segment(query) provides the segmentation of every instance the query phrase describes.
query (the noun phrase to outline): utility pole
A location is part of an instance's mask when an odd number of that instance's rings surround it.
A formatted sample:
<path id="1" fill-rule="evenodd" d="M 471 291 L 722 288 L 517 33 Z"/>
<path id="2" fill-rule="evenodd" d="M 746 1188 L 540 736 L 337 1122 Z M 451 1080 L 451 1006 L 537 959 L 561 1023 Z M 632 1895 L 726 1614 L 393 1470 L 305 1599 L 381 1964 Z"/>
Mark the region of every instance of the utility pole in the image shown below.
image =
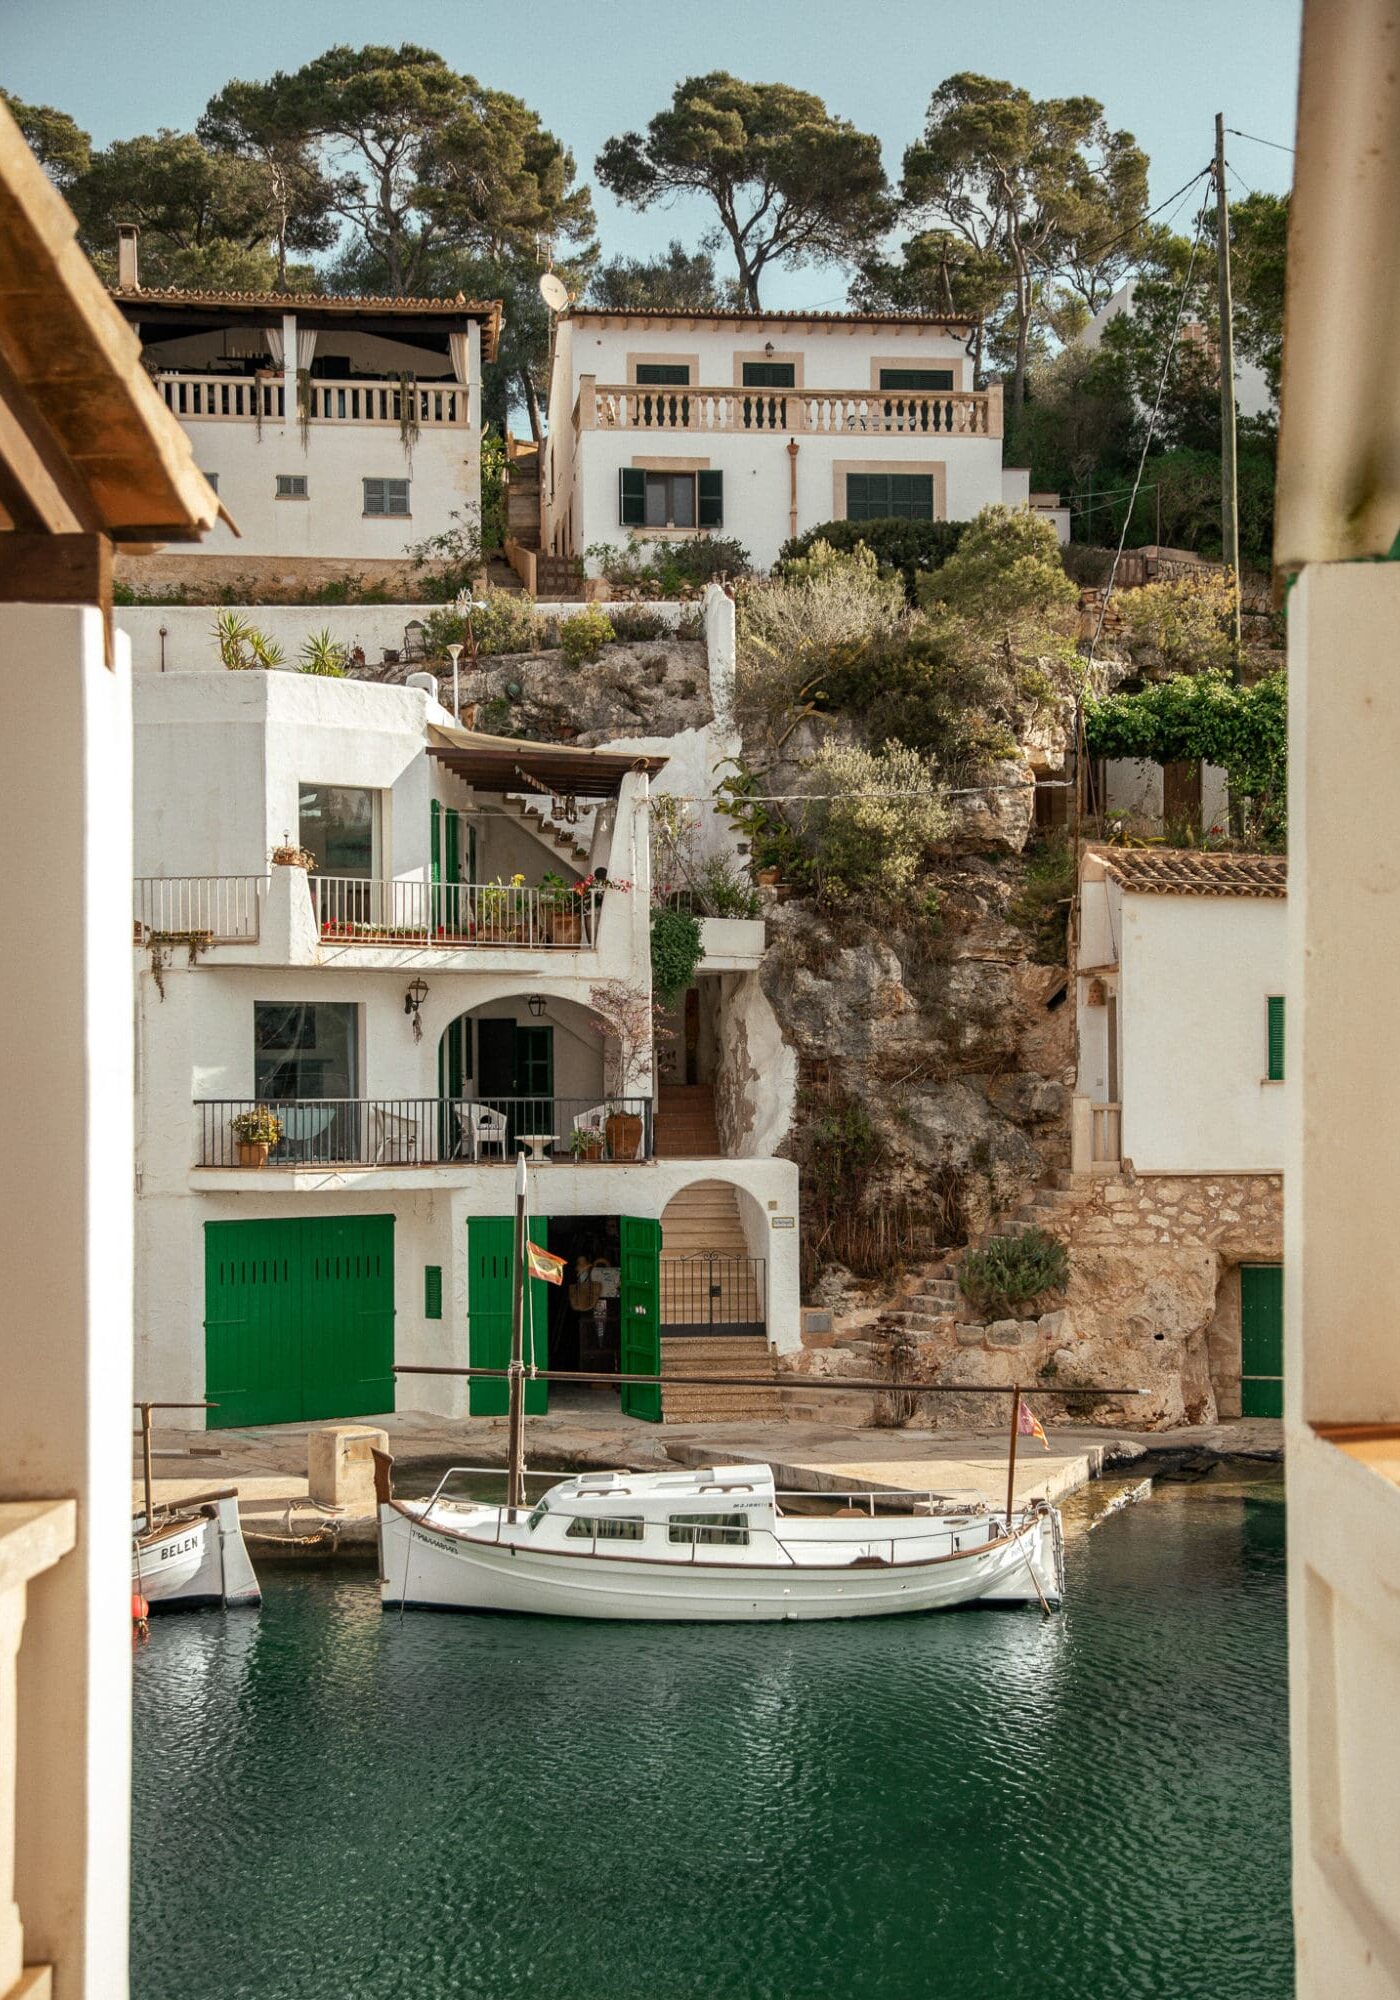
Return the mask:
<path id="1" fill-rule="evenodd" d="M 1241 613 L 1237 471 L 1237 444 L 1228 198 L 1226 188 L 1223 113 L 1217 113 L 1215 121 L 1216 144 L 1214 166 L 1217 218 L 1222 507 L 1222 553 L 1233 579 L 1232 635 L 1233 641 L 1232 678 L 1237 685 L 1241 678 Z"/>

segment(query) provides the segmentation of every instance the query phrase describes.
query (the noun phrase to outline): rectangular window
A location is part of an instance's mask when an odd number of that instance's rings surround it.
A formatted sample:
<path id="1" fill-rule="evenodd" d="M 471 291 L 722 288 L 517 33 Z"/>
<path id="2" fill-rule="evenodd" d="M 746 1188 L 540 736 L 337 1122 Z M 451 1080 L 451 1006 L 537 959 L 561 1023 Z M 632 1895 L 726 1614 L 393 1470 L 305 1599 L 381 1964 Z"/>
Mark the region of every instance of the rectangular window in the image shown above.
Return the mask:
<path id="1" fill-rule="evenodd" d="M 668 1518 L 668 1538 L 671 1543 L 706 1545 L 721 1544 L 743 1546 L 749 1545 L 749 1524 L 743 1514 L 680 1514 Z"/>
<path id="2" fill-rule="evenodd" d="M 276 497 L 281 498 L 304 499 L 308 498 L 308 480 L 306 475 L 280 475 L 276 475 Z"/>
<path id="3" fill-rule="evenodd" d="M 638 1541 L 644 1538 L 644 1519 L 628 1517 L 590 1517 L 576 1516 L 570 1520 L 565 1538 Z"/>
<path id="4" fill-rule="evenodd" d="M 636 369 L 636 382 L 638 386 L 690 386 L 690 368 L 688 364 L 674 363 L 662 363 L 644 364 L 638 363 Z"/>
<path id="5" fill-rule="evenodd" d="M 846 518 L 853 521 L 869 521 L 888 518 L 911 520 L 932 520 L 934 516 L 933 476 L 929 475 L 883 474 L 848 474 L 846 484 Z"/>
<path id="6" fill-rule="evenodd" d="M 290 1101 L 355 1098 L 357 1091 L 357 1007 L 351 1002 L 280 1002 L 254 1004 L 254 1091 L 259 1100 Z"/>
<path id="7" fill-rule="evenodd" d="M 795 388 L 795 364 L 791 362 L 742 362 L 742 386 L 748 388 Z"/>
<path id="8" fill-rule="evenodd" d="M 879 373 L 879 389 L 895 391 L 951 391 L 954 386 L 954 373 L 952 369 L 880 368 Z"/>
<path id="9" fill-rule="evenodd" d="M 1267 1000 L 1267 1081 L 1283 1081 L 1285 1073 L 1285 1000 L 1283 996 L 1269 996 Z"/>
<path id="10" fill-rule="evenodd" d="M 362 482 L 363 490 L 363 511 L 365 515 L 403 517 L 410 515 L 410 483 L 407 479 L 387 478 L 364 478 Z"/>
<path id="11" fill-rule="evenodd" d="M 441 1320 L 443 1316 L 443 1291 L 442 1270 L 440 1266 L 427 1265 L 424 1272 L 424 1315 L 426 1319 Z"/>
<path id="12" fill-rule="evenodd" d="M 374 789 L 303 784 L 299 789 L 299 842 L 314 858 L 320 875 L 372 880 L 376 875 L 380 793 Z"/>

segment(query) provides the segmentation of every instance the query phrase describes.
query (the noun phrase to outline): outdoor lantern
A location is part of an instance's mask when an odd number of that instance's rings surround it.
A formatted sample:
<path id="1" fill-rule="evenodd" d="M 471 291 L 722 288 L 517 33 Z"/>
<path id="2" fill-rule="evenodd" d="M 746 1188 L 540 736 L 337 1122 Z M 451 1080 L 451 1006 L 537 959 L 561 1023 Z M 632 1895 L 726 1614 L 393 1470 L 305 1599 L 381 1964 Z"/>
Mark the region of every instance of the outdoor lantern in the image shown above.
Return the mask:
<path id="1" fill-rule="evenodd" d="M 459 663 L 463 648 L 462 643 L 449 644 L 446 649 L 452 663 L 453 689 L 453 712 L 454 716 L 460 727 L 461 715 L 459 676 Z"/>
<path id="2" fill-rule="evenodd" d="M 528 1000 L 528 1009 L 532 1016 L 538 1019 L 544 1014 L 546 1007 L 546 1002 L 543 996 L 534 993 Z"/>
<path id="3" fill-rule="evenodd" d="M 422 1033 L 420 1014 L 421 1006 L 429 991 L 427 983 L 420 978 L 411 982 L 405 991 L 404 1004 L 404 1012 L 411 1019 L 415 1041 L 421 1041 Z"/>

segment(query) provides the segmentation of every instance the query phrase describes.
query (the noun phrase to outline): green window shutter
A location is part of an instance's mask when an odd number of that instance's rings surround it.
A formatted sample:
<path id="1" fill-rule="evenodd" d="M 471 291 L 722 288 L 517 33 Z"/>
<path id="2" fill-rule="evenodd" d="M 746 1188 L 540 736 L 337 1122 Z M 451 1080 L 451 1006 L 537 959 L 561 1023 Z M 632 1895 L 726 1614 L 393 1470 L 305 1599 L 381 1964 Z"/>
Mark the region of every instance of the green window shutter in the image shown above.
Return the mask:
<path id="1" fill-rule="evenodd" d="M 424 1272 L 424 1317 L 431 1320 L 441 1320 L 443 1316 L 443 1298 L 442 1267 L 435 1265 L 427 1265 Z"/>
<path id="2" fill-rule="evenodd" d="M 947 369 L 881 368 L 879 372 L 879 386 L 881 390 L 900 391 L 952 391 L 954 384 L 953 370 Z"/>
<path id="3" fill-rule="evenodd" d="M 700 471 L 697 476 L 698 500 L 698 525 L 703 528 L 717 528 L 723 526 L 723 474 L 719 471 Z"/>
<path id="4" fill-rule="evenodd" d="M 689 364 L 672 364 L 638 364 L 636 370 L 636 382 L 638 386 L 690 386 L 690 371 Z"/>
<path id="5" fill-rule="evenodd" d="M 655 1219 L 621 1217 L 620 1222 L 620 1345 L 621 1373 L 660 1375 L 660 1271 L 661 1225 Z M 662 1412 L 660 1383 L 633 1383 L 622 1387 L 623 1413 L 647 1421 L 661 1421 Z"/>
<path id="6" fill-rule="evenodd" d="M 795 388 L 795 364 L 788 362 L 770 362 L 754 363 L 744 362 L 742 366 L 742 386 L 749 388 Z"/>
<path id="7" fill-rule="evenodd" d="M 435 799 L 430 802 L 430 846 L 431 880 L 435 885 L 441 881 L 441 806 L 439 801 Z"/>
<path id="8" fill-rule="evenodd" d="M 646 476 L 643 469 L 624 467 L 619 470 L 619 523 L 624 526 L 644 526 L 646 506 Z"/>
<path id="9" fill-rule="evenodd" d="M 1285 1000 L 1283 996 L 1269 996 L 1267 1002 L 1267 1079 L 1271 1081 L 1283 1081 L 1285 1073 Z"/>

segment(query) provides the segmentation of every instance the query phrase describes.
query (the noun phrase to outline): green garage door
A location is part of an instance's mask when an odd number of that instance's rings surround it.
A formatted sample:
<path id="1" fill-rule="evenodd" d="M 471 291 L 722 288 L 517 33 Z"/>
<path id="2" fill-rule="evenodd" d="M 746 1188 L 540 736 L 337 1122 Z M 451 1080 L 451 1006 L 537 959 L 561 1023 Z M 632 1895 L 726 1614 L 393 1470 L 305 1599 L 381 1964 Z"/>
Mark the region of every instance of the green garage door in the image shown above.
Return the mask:
<path id="1" fill-rule="evenodd" d="M 472 1366 L 504 1369 L 509 1367 L 512 1329 L 514 1217 L 470 1217 L 468 1223 L 468 1289 L 469 1361 Z M 525 1365 L 530 1366 L 532 1335 L 534 1364 L 540 1368 L 548 1368 L 548 1288 L 543 1281 L 531 1278 L 523 1339 Z M 469 1410 L 471 1415 L 501 1415 L 509 1413 L 509 1386 L 505 1378 L 469 1378 Z M 548 1382 L 526 1380 L 525 1413 L 544 1414 L 548 1406 Z M 542 1248 L 548 1248 L 548 1219 L 529 1216 L 527 1224 L 530 1238 Z"/>
<path id="2" fill-rule="evenodd" d="M 660 1375 L 660 1273 L 661 1223 L 653 1218 L 620 1218 L 621 1279 L 620 1284 L 620 1327 L 621 1373 Z M 659 1422 L 662 1415 L 660 1383 L 627 1383 L 621 1393 L 622 1410 L 635 1418 Z"/>
<path id="3" fill-rule="evenodd" d="M 370 1215 L 205 1225 L 206 1396 L 220 1407 L 207 1413 L 211 1428 L 374 1415 L 394 1409 L 394 1269 L 392 1216 Z"/>
<path id="4" fill-rule="evenodd" d="M 1244 1416 L 1282 1417 L 1283 1409 L 1283 1270 L 1281 1265 L 1243 1265 L 1240 1270 L 1241 1300 L 1241 1409 Z"/>

